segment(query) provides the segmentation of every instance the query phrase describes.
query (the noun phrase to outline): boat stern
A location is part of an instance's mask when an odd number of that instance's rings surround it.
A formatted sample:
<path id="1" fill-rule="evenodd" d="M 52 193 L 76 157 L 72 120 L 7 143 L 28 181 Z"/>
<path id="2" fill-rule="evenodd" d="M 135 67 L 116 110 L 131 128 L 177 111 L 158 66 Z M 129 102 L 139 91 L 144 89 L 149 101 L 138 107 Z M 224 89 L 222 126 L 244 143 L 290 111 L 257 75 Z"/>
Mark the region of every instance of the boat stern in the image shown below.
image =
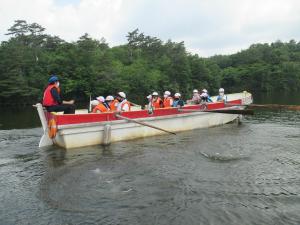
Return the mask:
<path id="1" fill-rule="evenodd" d="M 37 103 L 36 105 L 33 105 L 37 110 L 41 123 L 43 131 L 43 134 L 41 138 L 39 143 L 39 147 L 44 147 L 53 145 L 53 140 L 49 138 L 48 133 L 48 124 L 45 114 L 44 109 L 41 103 Z"/>

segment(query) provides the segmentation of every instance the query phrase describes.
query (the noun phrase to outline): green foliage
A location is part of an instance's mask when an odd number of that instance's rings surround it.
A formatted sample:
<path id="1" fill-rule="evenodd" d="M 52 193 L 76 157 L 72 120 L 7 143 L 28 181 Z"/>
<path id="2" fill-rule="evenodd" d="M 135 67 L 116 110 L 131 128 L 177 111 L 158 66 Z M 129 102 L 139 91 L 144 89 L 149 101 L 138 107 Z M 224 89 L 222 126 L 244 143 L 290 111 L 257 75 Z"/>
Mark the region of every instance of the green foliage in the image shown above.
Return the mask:
<path id="1" fill-rule="evenodd" d="M 218 55 L 208 58 L 202 58 L 187 52 L 183 42 L 176 43 L 169 40 L 165 43 L 156 37 L 147 36 L 137 29 L 127 34 L 127 44 L 110 48 L 104 39 L 96 40 L 85 34 L 76 42 L 68 43 L 56 36 L 44 34 L 45 28 L 36 23 L 29 24 L 23 20 L 16 20 L 14 25 L 8 29 L 9 40 L 1 43 L 0 48 L 0 102 L 6 102 L 12 99 L 22 102 L 33 103 L 41 99 L 43 91 L 51 74 L 56 73 L 61 79 L 63 95 L 67 98 L 74 98 L 87 101 L 90 95 L 94 96 L 114 94 L 119 91 L 123 91 L 127 93 L 130 100 L 139 103 L 145 102 L 145 97 L 153 91 L 157 91 L 161 94 L 166 90 L 173 92 L 181 92 L 184 98 L 189 98 L 193 88 L 201 89 L 205 88 L 209 90 L 211 94 L 215 94 L 220 86 L 224 87 L 227 92 L 232 92 L 246 90 L 254 92 L 271 92 L 276 90 L 289 91 L 300 91 L 300 44 L 293 40 L 287 43 L 277 42 L 270 44 L 253 44 L 246 50 L 227 56 Z"/>
<path id="2" fill-rule="evenodd" d="M 251 45 L 249 49 L 243 51 L 229 56 L 222 56 L 212 57 L 211 59 L 223 69 L 222 74 L 221 85 L 230 91 L 237 91 L 243 89 L 255 92 L 271 92 L 278 91 L 287 93 L 300 91 L 300 70 L 299 66 L 300 60 L 300 44 L 292 40 L 288 43 L 283 43 L 279 41 L 271 44 L 259 44 Z"/>

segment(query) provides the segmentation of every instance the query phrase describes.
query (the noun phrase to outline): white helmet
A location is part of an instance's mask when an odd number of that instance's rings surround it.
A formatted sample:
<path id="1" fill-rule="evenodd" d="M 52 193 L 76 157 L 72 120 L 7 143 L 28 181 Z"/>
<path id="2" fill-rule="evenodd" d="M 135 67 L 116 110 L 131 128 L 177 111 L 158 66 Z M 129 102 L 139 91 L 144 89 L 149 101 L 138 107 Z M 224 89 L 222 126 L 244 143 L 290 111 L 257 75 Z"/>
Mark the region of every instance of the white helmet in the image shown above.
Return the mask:
<path id="1" fill-rule="evenodd" d="M 118 95 L 123 98 L 126 98 L 126 94 L 123 92 L 118 92 Z"/>
<path id="2" fill-rule="evenodd" d="M 105 100 L 108 101 L 113 101 L 114 99 L 114 97 L 110 95 L 108 95 Z"/>
<path id="3" fill-rule="evenodd" d="M 174 97 L 181 97 L 181 94 L 180 93 L 176 93 L 175 92 Z"/>
<path id="4" fill-rule="evenodd" d="M 205 89 L 203 89 L 202 91 L 203 93 L 207 93 L 209 92 Z"/>
<path id="5" fill-rule="evenodd" d="M 219 93 L 224 93 L 224 88 L 220 88 L 219 91 Z"/>
<path id="6" fill-rule="evenodd" d="M 198 91 L 199 90 L 195 89 L 194 88 L 193 93 L 198 93 Z"/>
<path id="7" fill-rule="evenodd" d="M 171 95 L 170 91 L 166 91 L 165 90 L 164 95 L 166 95 L 170 96 Z"/>
<path id="8" fill-rule="evenodd" d="M 203 94 L 202 92 L 200 96 L 204 98 L 208 97 L 208 94 L 205 92 L 203 92 Z"/>
<path id="9" fill-rule="evenodd" d="M 99 103 L 99 101 L 97 100 L 93 100 L 89 103 L 93 106 L 97 106 Z"/>
<path id="10" fill-rule="evenodd" d="M 105 100 L 103 96 L 100 96 L 96 98 L 99 102 L 104 102 Z"/>
<path id="11" fill-rule="evenodd" d="M 152 95 L 148 95 L 147 98 L 147 99 L 151 99 L 152 97 Z"/>
<path id="12" fill-rule="evenodd" d="M 158 96 L 158 92 L 154 92 L 153 91 L 152 96 Z"/>

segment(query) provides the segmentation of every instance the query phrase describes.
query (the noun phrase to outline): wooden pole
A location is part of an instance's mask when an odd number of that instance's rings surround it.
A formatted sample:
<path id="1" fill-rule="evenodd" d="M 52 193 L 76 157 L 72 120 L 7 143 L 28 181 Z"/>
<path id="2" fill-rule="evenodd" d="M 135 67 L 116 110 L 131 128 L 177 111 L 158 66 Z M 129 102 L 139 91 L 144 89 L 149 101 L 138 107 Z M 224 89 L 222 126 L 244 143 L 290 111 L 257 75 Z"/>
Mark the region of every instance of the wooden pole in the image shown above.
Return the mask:
<path id="1" fill-rule="evenodd" d="M 118 118 L 126 120 L 129 122 L 137 123 L 137 124 L 149 127 L 155 129 L 163 131 L 170 134 L 176 135 L 176 133 L 160 128 L 146 123 L 139 121 L 126 117 L 119 115 L 121 114 L 116 113 L 115 116 Z"/>
<path id="2" fill-rule="evenodd" d="M 254 111 L 253 110 L 245 109 L 227 109 L 211 110 L 201 110 L 185 109 L 178 109 L 178 111 L 183 112 L 201 112 L 218 113 L 232 114 L 247 115 L 254 115 Z"/>
<path id="3" fill-rule="evenodd" d="M 291 110 L 300 111 L 300 105 L 288 105 L 272 104 L 253 104 L 247 105 L 233 104 L 227 103 L 226 106 L 246 106 L 250 109 L 260 108 L 263 109 L 263 108 L 270 109 L 274 109 L 287 110 Z"/>
<path id="4" fill-rule="evenodd" d="M 288 105 L 272 104 L 252 104 L 248 106 L 251 108 L 263 108 L 276 109 L 280 109 L 291 110 L 300 111 L 300 105 Z"/>

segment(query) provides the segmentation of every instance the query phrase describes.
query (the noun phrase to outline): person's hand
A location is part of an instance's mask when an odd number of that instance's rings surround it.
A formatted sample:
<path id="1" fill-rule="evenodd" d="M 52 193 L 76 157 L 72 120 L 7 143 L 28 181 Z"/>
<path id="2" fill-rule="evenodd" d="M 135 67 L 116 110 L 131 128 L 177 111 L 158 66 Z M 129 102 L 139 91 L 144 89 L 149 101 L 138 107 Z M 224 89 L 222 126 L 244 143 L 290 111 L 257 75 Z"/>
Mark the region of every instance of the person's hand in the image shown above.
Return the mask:
<path id="1" fill-rule="evenodd" d="M 63 101 L 63 104 L 74 104 L 75 101 L 73 100 L 69 100 L 71 101 Z"/>

